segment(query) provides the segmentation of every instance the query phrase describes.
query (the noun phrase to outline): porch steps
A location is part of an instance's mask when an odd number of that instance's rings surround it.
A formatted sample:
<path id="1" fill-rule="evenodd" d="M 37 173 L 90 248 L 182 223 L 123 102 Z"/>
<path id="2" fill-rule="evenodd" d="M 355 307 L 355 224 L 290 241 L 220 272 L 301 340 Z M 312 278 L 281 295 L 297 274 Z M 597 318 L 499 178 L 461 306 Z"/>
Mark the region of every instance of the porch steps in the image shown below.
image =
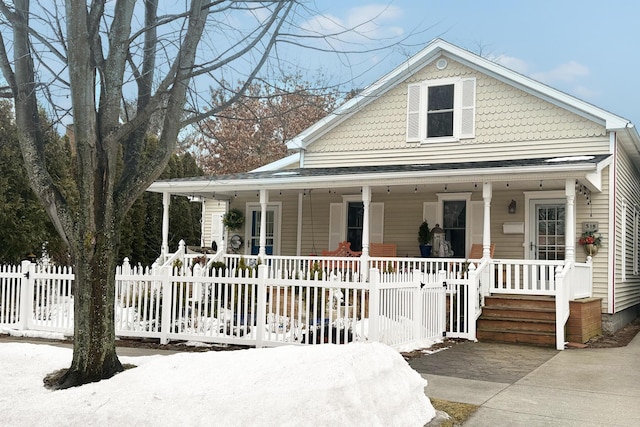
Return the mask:
<path id="1" fill-rule="evenodd" d="M 483 311 L 477 323 L 477 337 L 479 341 L 490 342 L 519 343 L 547 347 L 555 347 L 555 301 L 554 297 L 544 296 L 499 295 L 486 297 L 484 303 Z"/>

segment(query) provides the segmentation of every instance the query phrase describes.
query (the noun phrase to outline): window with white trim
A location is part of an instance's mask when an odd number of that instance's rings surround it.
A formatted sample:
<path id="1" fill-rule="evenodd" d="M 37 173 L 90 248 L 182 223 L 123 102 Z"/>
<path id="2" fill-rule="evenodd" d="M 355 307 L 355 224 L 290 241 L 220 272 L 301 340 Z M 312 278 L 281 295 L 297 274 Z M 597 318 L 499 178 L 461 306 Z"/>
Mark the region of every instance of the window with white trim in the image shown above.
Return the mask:
<path id="1" fill-rule="evenodd" d="M 407 142 L 422 142 L 453 141 L 475 137 L 475 92 L 476 78 L 453 78 L 427 81 L 408 85 L 407 114 L 407 129 L 406 138 Z"/>

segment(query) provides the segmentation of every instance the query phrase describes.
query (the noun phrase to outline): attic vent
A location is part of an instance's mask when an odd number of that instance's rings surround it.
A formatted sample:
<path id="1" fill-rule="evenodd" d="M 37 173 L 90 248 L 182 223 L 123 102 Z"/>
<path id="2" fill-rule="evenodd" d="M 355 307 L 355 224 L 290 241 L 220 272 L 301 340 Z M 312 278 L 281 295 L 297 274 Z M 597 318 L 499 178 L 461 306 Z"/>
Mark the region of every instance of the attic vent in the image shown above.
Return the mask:
<path id="1" fill-rule="evenodd" d="M 447 67 L 448 63 L 446 59 L 442 58 L 436 62 L 436 68 L 439 70 L 443 70 Z"/>

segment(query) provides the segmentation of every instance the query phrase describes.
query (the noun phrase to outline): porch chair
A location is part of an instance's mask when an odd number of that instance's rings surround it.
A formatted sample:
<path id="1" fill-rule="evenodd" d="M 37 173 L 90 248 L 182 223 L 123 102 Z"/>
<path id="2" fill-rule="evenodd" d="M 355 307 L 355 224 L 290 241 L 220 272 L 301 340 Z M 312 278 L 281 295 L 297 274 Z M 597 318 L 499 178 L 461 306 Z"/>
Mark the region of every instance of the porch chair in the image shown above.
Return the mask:
<path id="1" fill-rule="evenodd" d="M 483 245 L 481 244 L 472 244 L 467 258 L 470 260 L 478 260 L 482 259 L 483 255 Z M 490 258 L 494 258 L 495 244 L 491 243 L 493 244 L 490 244 Z"/>
<path id="2" fill-rule="evenodd" d="M 370 249 L 369 253 L 371 257 L 382 257 L 397 258 L 397 245 L 393 243 L 370 243 Z M 395 272 L 397 268 L 397 263 L 393 262 L 394 263 L 383 261 L 375 261 L 372 265 L 377 268 L 382 272 L 388 271 L 389 272 Z"/>
<path id="3" fill-rule="evenodd" d="M 350 247 L 351 242 L 345 241 L 338 243 L 338 248 L 334 250 L 322 250 L 322 257 L 336 257 L 343 258 L 360 257 L 362 253 L 361 251 L 352 251 Z M 323 264 L 323 270 L 328 270 L 337 269 L 343 271 L 346 269 L 352 268 L 357 271 L 358 263 L 345 263 L 342 261 L 325 261 Z"/>

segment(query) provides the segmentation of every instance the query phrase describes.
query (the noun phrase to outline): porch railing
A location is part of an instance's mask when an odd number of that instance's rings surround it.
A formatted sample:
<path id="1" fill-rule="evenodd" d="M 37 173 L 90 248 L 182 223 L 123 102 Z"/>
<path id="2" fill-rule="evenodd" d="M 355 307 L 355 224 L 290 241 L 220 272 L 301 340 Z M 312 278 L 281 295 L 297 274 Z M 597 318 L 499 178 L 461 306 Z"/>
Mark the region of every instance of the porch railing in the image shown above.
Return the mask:
<path id="1" fill-rule="evenodd" d="M 423 289 L 415 274 L 385 273 L 372 269 L 368 274 L 378 278 L 379 287 L 373 288 L 366 282 L 340 280 L 342 276 L 318 271 L 299 272 L 270 269 L 269 262 L 252 267 L 210 270 L 197 264 L 191 267 L 171 268 L 157 266 L 145 268 L 124 264 L 116 270 L 115 308 L 115 327 L 117 336 L 156 338 L 165 343 L 169 340 L 186 340 L 247 345 L 315 344 L 378 340 L 394 346 L 401 346 L 429 338 L 436 341 L 445 331 L 437 325 L 444 325 L 444 288 Z M 42 267 L 26 262 L 19 267 L 0 271 L 0 313 L 10 313 L 3 316 L 2 326 L 26 330 L 31 329 L 58 332 L 68 335 L 73 334 L 74 276 L 70 270 L 51 266 Z M 440 294 L 443 306 L 433 308 Z"/>
<path id="2" fill-rule="evenodd" d="M 393 345 L 431 336 L 436 328 L 450 337 L 476 339 L 475 326 L 485 297 L 491 293 L 510 293 L 551 295 L 556 296 L 558 343 L 565 338 L 562 333 L 570 299 L 591 295 L 591 264 L 512 260 L 486 260 L 470 263 L 457 259 L 369 258 L 369 281 L 362 281 L 358 259 L 322 257 L 243 257 L 238 255 L 225 257 L 227 268 L 219 269 L 183 262 L 181 268 L 155 266 L 151 268 L 132 267 L 125 263 L 116 271 L 116 331 L 119 336 L 157 337 L 163 342 L 173 339 L 256 345 L 276 345 L 284 343 L 306 343 L 382 339 Z M 71 271 L 36 266 L 26 262 L 19 268 L 0 267 L 0 324 L 21 328 L 71 333 L 73 325 L 73 275 Z M 433 308 L 438 296 L 445 298 L 441 308 Z"/>

